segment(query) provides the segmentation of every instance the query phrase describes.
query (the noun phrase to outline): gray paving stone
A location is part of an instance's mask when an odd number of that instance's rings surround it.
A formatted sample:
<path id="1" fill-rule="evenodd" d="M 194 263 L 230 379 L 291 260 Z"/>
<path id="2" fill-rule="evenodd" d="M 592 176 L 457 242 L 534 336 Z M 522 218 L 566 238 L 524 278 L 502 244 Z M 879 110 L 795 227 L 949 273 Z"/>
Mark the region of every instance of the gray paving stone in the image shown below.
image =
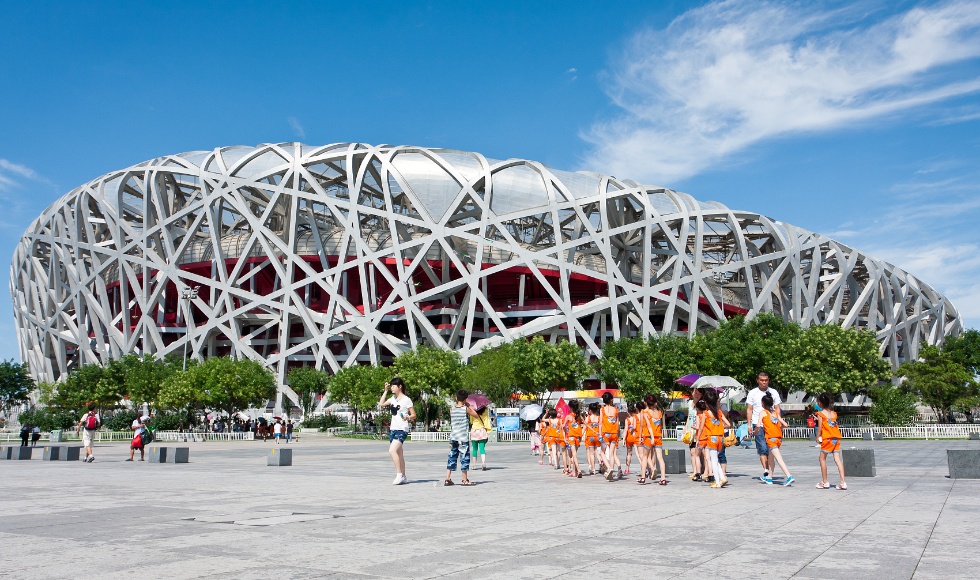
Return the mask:
<path id="1" fill-rule="evenodd" d="M 860 441 L 875 452 L 877 478 L 851 480 L 847 491 L 813 489 L 819 478 L 818 451 L 812 442 L 786 441 L 782 454 L 799 483 L 791 488 L 759 484 L 759 463 L 754 450 L 728 449 L 731 486 L 717 491 L 672 474 L 669 486 L 637 485 L 633 477 L 610 483 L 599 477 L 569 478 L 538 464 L 523 444 L 489 445 L 490 470 L 471 472 L 476 487 L 441 487 L 448 445 L 410 442 L 406 447 L 409 485 L 395 486 L 386 442 L 305 437 L 297 446 L 304 460 L 287 470 L 268 470 L 262 463 L 273 443 L 192 443 L 195 461 L 176 469 L 128 461 L 128 444 L 98 444 L 96 463 L 23 461 L 0 463 L 0 545 L 18 548 L 0 551 L 0 575 L 15 578 L 62 578 L 90 568 L 106 579 L 135 577 L 196 578 L 590 578 L 616 576 L 779 578 L 850 578 L 967 577 L 975 568 L 975 523 L 980 515 L 980 480 L 947 478 L 946 449 L 976 449 L 972 441 Z"/>

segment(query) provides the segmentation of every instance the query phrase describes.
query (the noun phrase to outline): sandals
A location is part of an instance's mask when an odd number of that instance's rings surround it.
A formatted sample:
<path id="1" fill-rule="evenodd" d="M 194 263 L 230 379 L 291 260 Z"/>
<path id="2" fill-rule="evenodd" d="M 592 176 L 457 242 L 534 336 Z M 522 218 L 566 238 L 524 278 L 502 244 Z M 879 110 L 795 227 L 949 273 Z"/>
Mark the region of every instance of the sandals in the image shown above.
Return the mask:
<path id="1" fill-rule="evenodd" d="M 647 482 L 645 477 L 640 477 L 637 479 L 637 483 L 641 485 L 645 485 Z"/>
<path id="2" fill-rule="evenodd" d="M 815 487 L 818 489 L 830 489 L 830 484 L 827 482 L 819 482 L 821 483 L 817 483 Z"/>
<path id="3" fill-rule="evenodd" d="M 455 485 L 453 481 L 448 479 L 444 481 L 444 486 L 451 486 Z M 465 483 L 464 484 L 465 486 Z"/>
<path id="4" fill-rule="evenodd" d="M 661 479 L 658 483 L 658 485 L 665 486 L 669 483 L 668 482 L 666 479 Z"/>
<path id="5" fill-rule="evenodd" d="M 847 486 L 846 483 L 838 483 L 840 484 L 836 485 L 835 489 L 840 490 L 847 490 Z M 828 486 L 829 488 L 829 483 Z"/>
<path id="6" fill-rule="evenodd" d="M 463 480 L 460 485 L 463 486 L 472 486 L 476 485 L 475 483 L 470 480 Z"/>

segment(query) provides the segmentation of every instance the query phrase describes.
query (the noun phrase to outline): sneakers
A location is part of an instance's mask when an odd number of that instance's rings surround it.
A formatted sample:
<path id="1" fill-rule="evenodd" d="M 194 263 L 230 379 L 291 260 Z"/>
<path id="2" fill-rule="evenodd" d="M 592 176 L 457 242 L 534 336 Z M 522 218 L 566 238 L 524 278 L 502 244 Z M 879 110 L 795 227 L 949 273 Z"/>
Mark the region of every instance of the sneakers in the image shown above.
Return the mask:
<path id="1" fill-rule="evenodd" d="M 87 463 L 91 463 L 94 462 L 94 454 L 89 456 L 88 456 L 86 460 Z"/>
<path id="2" fill-rule="evenodd" d="M 789 476 L 785 481 L 782 486 L 791 486 L 795 479 L 793 476 Z"/>
<path id="3" fill-rule="evenodd" d="M 773 481 L 771 477 L 766 477 L 762 479 L 761 483 L 769 485 L 773 485 Z"/>
<path id="4" fill-rule="evenodd" d="M 394 485 L 401 485 L 407 483 L 407 479 L 403 474 L 399 473 L 397 473 L 392 483 Z"/>

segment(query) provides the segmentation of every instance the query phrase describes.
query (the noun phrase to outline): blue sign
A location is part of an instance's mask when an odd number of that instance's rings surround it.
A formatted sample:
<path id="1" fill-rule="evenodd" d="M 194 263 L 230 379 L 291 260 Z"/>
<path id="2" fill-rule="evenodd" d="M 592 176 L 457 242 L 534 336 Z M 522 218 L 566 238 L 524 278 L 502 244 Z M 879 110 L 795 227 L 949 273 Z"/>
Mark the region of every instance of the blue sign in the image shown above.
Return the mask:
<path id="1" fill-rule="evenodd" d="M 498 431 L 505 432 L 515 432 L 519 431 L 519 425 L 520 421 L 518 416 L 498 416 L 496 422 Z"/>

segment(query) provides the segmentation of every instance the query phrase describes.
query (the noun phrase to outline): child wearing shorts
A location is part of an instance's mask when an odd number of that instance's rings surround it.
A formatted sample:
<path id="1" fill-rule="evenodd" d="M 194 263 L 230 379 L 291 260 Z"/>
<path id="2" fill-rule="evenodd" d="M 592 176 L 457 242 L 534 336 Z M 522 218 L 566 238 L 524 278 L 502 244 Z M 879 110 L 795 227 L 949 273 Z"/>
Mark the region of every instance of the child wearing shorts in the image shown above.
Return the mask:
<path id="1" fill-rule="evenodd" d="M 834 405 L 833 397 L 829 393 L 818 394 L 816 407 L 817 427 L 817 441 L 820 446 L 819 462 L 821 470 L 822 481 L 815 486 L 820 489 L 829 489 L 830 485 L 828 481 L 827 466 L 827 455 L 832 455 L 839 472 L 840 482 L 835 489 L 842 490 L 847 490 L 844 468 L 840 452 L 841 433 L 837 421 L 838 417 L 833 409 Z"/>

